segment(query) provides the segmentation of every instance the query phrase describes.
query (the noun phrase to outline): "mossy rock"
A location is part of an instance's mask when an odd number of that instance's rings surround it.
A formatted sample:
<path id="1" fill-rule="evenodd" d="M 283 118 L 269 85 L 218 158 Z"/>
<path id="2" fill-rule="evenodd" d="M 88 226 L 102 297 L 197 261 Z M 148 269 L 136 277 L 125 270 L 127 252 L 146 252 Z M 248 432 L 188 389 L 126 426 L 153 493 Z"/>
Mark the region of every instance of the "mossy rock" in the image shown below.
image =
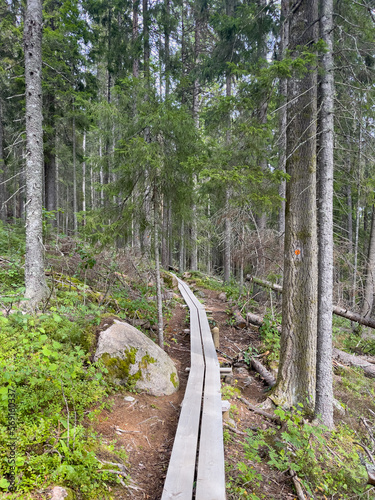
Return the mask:
<path id="1" fill-rule="evenodd" d="M 178 290 L 178 282 L 176 278 L 173 274 L 166 271 L 162 271 L 161 273 L 161 277 L 163 281 L 167 288 L 174 290 Z"/>
<path id="2" fill-rule="evenodd" d="M 116 320 L 111 326 L 100 333 L 96 352 L 94 358 L 94 362 L 100 359 L 108 371 L 107 375 L 112 383 L 136 390 L 144 391 L 156 396 L 169 395 L 175 392 L 179 386 L 177 371 L 173 362 L 162 349 L 139 330 L 127 323 Z"/>

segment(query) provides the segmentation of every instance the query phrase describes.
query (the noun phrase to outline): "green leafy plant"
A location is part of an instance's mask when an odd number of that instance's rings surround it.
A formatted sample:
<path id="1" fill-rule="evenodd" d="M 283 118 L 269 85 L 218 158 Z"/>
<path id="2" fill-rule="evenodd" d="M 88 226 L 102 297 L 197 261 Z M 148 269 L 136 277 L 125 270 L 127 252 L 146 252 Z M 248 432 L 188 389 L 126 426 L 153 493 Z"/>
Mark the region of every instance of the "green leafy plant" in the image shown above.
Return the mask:
<path id="1" fill-rule="evenodd" d="M 351 498 L 354 493 L 358 494 L 363 491 L 363 486 L 366 482 L 366 472 L 360 461 L 354 445 L 354 434 L 352 430 L 344 426 L 340 426 L 335 432 L 328 433 L 325 427 L 312 424 L 304 416 L 303 407 L 299 406 L 291 412 L 287 412 L 279 408 L 274 411 L 280 419 L 282 426 L 280 430 L 270 429 L 251 434 L 244 445 L 246 458 L 252 463 L 258 463 L 262 460 L 267 460 L 268 465 L 282 472 L 294 470 L 297 474 L 304 488 L 310 496 L 317 498 L 325 498 L 324 496 L 339 495 L 339 498 Z M 246 467 L 251 469 L 251 464 Z"/>
<path id="2" fill-rule="evenodd" d="M 270 351 L 268 358 L 270 361 L 277 360 L 279 355 L 280 345 L 280 333 L 278 329 L 278 321 L 272 318 L 271 314 L 266 314 L 262 325 L 259 329 L 264 347 L 265 351 Z"/>

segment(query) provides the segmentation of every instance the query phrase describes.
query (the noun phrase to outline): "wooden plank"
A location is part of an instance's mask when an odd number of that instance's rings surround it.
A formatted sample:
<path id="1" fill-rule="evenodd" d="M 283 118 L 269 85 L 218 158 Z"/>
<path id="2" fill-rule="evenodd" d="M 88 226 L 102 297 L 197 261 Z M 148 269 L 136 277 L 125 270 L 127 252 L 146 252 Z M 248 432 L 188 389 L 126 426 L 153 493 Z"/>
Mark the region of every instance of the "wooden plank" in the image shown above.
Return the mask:
<path id="1" fill-rule="evenodd" d="M 205 373 L 203 408 L 201 423 L 201 430 L 199 447 L 197 481 L 196 496 L 196 500 L 225 500 L 226 496 L 225 487 L 225 468 L 223 434 L 220 372 L 220 368 L 209 325 L 205 311 L 199 311 L 199 316 L 206 368 Z"/>
<path id="2" fill-rule="evenodd" d="M 199 431 L 204 375 L 204 362 L 201 339 L 199 318 L 198 313 L 191 296 L 186 289 L 183 283 L 179 281 L 179 289 L 190 309 L 190 330 L 191 352 L 191 368 L 185 393 L 167 474 L 162 495 L 162 500 L 192 500 Z"/>

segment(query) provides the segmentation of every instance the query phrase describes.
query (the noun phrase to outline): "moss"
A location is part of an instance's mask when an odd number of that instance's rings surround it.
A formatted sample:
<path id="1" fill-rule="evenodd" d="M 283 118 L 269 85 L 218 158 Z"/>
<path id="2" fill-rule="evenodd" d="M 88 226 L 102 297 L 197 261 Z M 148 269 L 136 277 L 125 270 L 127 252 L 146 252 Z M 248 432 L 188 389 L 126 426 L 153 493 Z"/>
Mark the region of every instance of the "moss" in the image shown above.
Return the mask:
<path id="1" fill-rule="evenodd" d="M 80 344 L 86 352 L 93 352 L 96 346 L 96 336 L 95 332 L 91 326 L 89 326 L 83 333 L 80 342 Z"/>
<path id="2" fill-rule="evenodd" d="M 302 230 L 298 232 L 297 231 L 296 237 L 304 244 L 306 244 L 311 238 L 311 232 L 308 230 Z"/>
<path id="3" fill-rule="evenodd" d="M 76 497 L 75 493 L 71 489 L 64 486 L 64 488 L 68 494 L 65 498 L 65 500 L 75 500 L 76 498 Z"/>
<path id="4" fill-rule="evenodd" d="M 147 368 L 148 364 L 152 363 L 150 364 L 156 363 L 156 359 L 152 358 L 147 352 L 146 355 L 142 357 L 141 361 L 139 363 L 139 368 L 140 370 L 145 369 Z"/>
<path id="5" fill-rule="evenodd" d="M 170 376 L 170 380 L 173 385 L 177 390 L 178 387 L 178 381 L 176 375 L 175 371 L 174 373 L 173 371 Z"/>
<path id="6" fill-rule="evenodd" d="M 171 274 L 167 272 L 163 272 L 162 271 L 161 276 L 166 286 L 171 289 L 173 288 L 173 278 Z"/>
<path id="7" fill-rule="evenodd" d="M 105 353 L 101 356 L 101 360 L 107 369 L 108 371 L 108 375 L 113 383 L 124 385 L 128 388 L 133 388 L 138 380 L 142 378 L 142 373 L 140 369 L 132 375 L 130 374 L 131 366 L 135 364 L 136 360 L 136 354 L 138 350 L 134 348 L 124 350 L 124 358 L 114 357 L 107 353 Z"/>

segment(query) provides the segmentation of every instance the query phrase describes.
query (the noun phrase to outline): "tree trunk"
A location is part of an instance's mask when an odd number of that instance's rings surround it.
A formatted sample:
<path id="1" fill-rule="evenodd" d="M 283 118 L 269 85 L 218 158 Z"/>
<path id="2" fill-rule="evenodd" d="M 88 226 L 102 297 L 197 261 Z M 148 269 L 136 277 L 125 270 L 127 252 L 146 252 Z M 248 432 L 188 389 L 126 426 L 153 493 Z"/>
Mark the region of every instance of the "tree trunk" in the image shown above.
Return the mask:
<path id="1" fill-rule="evenodd" d="M 6 198 L 5 170 L 4 153 L 4 146 L 3 142 L 4 132 L 3 124 L 2 105 L 2 100 L 0 96 L 0 220 L 6 221 L 6 206 L 5 202 Z"/>
<path id="2" fill-rule="evenodd" d="M 224 236 L 224 282 L 228 284 L 230 280 L 231 268 L 231 242 L 232 228 L 231 221 L 229 213 L 229 200 L 230 194 L 228 188 L 226 191 L 225 205 Z"/>
<path id="3" fill-rule="evenodd" d="M 348 244 L 349 250 L 351 254 L 353 251 L 353 217 L 352 213 L 353 209 L 352 200 L 352 188 L 350 183 L 348 183 L 347 188 L 347 212 L 348 210 L 347 218 L 348 238 L 349 246 Z"/>
<path id="4" fill-rule="evenodd" d="M 148 0 L 143 0 L 143 31 L 144 53 L 144 74 L 147 82 L 149 82 L 150 74 L 150 53 L 149 30 L 149 19 Z"/>
<path id="5" fill-rule="evenodd" d="M 284 280 L 282 314 L 283 318 L 280 355 L 280 365 L 276 387 L 271 397 L 276 404 L 289 407 L 300 403 L 305 405 L 307 401 L 314 408 L 316 381 L 317 284 L 316 188 L 316 71 L 310 67 L 308 72 L 303 75 L 295 74 L 288 84 L 288 105 L 287 154 L 286 169 L 290 179 L 287 184 L 286 195 L 286 217 L 284 261 Z M 290 17 L 289 34 L 289 47 L 293 58 L 300 56 L 299 48 L 308 47 L 317 40 L 316 20 L 318 20 L 317 0 L 301 0 L 296 6 Z"/>
<path id="6" fill-rule="evenodd" d="M 157 299 L 158 321 L 158 343 L 160 348 L 164 350 L 163 318 L 162 303 L 161 279 L 160 274 L 159 246 L 159 233 L 158 229 L 159 221 L 158 193 L 157 190 L 156 183 L 155 181 L 154 192 L 154 240 L 155 262 L 156 281 L 157 289 Z"/>
<path id="7" fill-rule="evenodd" d="M 50 94 L 46 98 L 46 114 L 47 130 L 50 129 L 50 131 L 45 132 L 44 138 L 45 138 L 44 164 L 45 198 L 45 208 L 49 211 L 53 211 L 57 209 L 56 196 L 56 142 L 55 121 L 54 117 L 55 113 L 55 96 Z"/>
<path id="8" fill-rule="evenodd" d="M 373 205 L 372 210 L 370 237 L 366 270 L 366 281 L 362 306 L 361 315 L 365 317 L 370 317 L 372 312 L 373 307 L 374 287 L 374 283 L 375 279 L 374 275 L 375 271 L 375 205 Z"/>
<path id="9" fill-rule="evenodd" d="M 41 0 L 27 0 L 27 7 L 24 30 L 25 77 L 26 89 L 26 196 L 27 200 L 26 227 L 25 283 L 25 298 L 29 300 L 27 307 L 31 310 L 35 310 L 40 302 L 49 295 L 44 272 L 44 260 L 42 238 L 42 200 L 43 178 L 43 140 L 42 117 L 42 58 L 41 53 L 42 31 L 42 5 Z"/>
<path id="10" fill-rule="evenodd" d="M 132 71 L 133 73 L 133 77 L 138 78 L 139 76 L 139 60 L 137 50 L 138 27 L 138 16 L 139 0 L 133 0 L 133 20 L 132 31 L 133 53 L 133 67 Z"/>
<path id="11" fill-rule="evenodd" d="M 322 74 L 319 88 L 320 98 L 319 106 L 320 110 L 319 121 L 320 126 L 318 164 L 319 181 L 318 222 L 319 229 L 318 234 L 319 255 L 318 264 L 318 314 L 317 337 L 316 398 L 315 414 L 329 430 L 334 427 L 333 416 L 333 385 L 332 362 L 332 318 L 333 296 L 333 172 L 334 110 L 333 101 L 334 97 L 333 46 L 332 34 L 333 28 L 333 0 L 321 0 L 320 35 L 322 39 L 326 43 L 327 49 L 322 58 Z"/>
<path id="12" fill-rule="evenodd" d="M 86 130 L 84 130 L 83 137 L 83 145 L 82 143 L 83 153 L 82 174 L 82 202 L 83 220 L 83 224 L 85 227 L 86 223 Z"/>
<path id="13" fill-rule="evenodd" d="M 225 198 L 224 231 L 224 264 L 223 268 L 224 274 L 224 283 L 229 283 L 231 271 L 231 250 L 232 228 L 231 220 L 229 210 L 230 212 L 230 188 L 227 186 L 225 193 Z M 226 145 L 230 149 L 231 139 L 231 116 L 229 111 L 227 118 Z M 229 70 L 226 76 L 226 96 L 229 98 L 232 94 L 232 76 Z M 228 1 L 227 6 L 227 15 L 231 15 L 232 11 Z"/>
<path id="14" fill-rule="evenodd" d="M 185 235 L 184 220 L 181 221 L 180 232 L 180 237 L 179 258 L 179 271 L 180 273 L 184 272 L 185 268 Z"/>
<path id="15" fill-rule="evenodd" d="M 77 198 L 77 182 L 76 159 L 76 133 L 75 120 L 75 116 L 73 116 L 72 127 L 72 143 L 73 165 L 73 213 L 74 229 L 74 233 L 77 234 L 78 232 L 77 211 L 78 213 Z M 74 105 L 73 108 L 74 110 Z"/>
<path id="16" fill-rule="evenodd" d="M 170 78 L 169 74 L 170 72 L 170 0 L 165 0 L 165 15 L 166 19 L 165 24 L 165 48 L 164 46 L 165 52 L 165 97 L 167 100 L 169 96 Z"/>
<path id="17" fill-rule="evenodd" d="M 356 298 L 357 292 L 356 288 L 357 282 L 358 255 L 359 236 L 360 218 L 360 183 L 358 183 L 358 198 L 356 210 L 356 229 L 354 247 L 354 264 L 353 275 L 352 298 L 352 307 L 355 311 L 356 307 Z"/>
<path id="18" fill-rule="evenodd" d="M 163 204 L 162 235 L 162 259 L 161 257 L 162 266 L 166 269 L 168 268 L 169 260 L 169 253 L 168 222 L 168 211 L 169 213 L 168 207 L 169 203 L 164 194 L 163 200 Z"/>
<path id="19" fill-rule="evenodd" d="M 285 173 L 286 165 L 286 139 L 287 117 L 287 86 L 288 82 L 287 78 L 280 78 L 280 85 L 281 107 L 279 111 L 279 125 L 280 137 L 278 143 L 279 154 L 278 167 L 281 172 Z M 288 11 L 286 0 L 282 0 L 281 5 L 281 28 L 280 51 L 280 58 L 282 61 L 285 57 L 289 41 L 289 20 L 287 15 Z M 282 199 L 278 215 L 278 230 L 281 235 L 285 232 L 285 207 L 286 185 L 286 180 L 281 180 L 279 188 L 279 195 Z"/>

